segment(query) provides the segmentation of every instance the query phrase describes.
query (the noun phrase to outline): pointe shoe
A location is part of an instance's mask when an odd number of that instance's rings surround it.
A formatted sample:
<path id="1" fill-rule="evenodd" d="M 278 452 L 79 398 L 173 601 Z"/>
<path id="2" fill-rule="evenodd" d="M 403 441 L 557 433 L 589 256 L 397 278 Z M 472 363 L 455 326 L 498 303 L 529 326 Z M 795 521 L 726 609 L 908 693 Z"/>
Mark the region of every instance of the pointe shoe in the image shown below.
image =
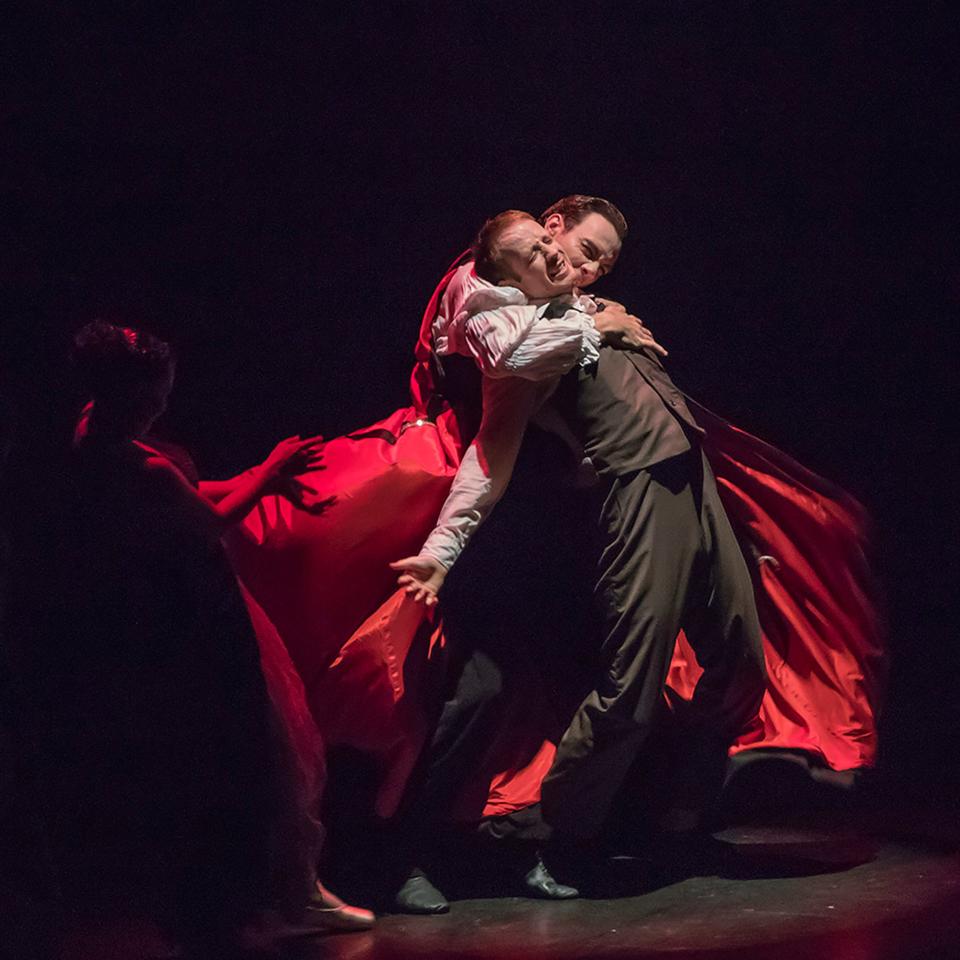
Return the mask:
<path id="1" fill-rule="evenodd" d="M 311 899 L 311 903 L 316 904 L 323 908 L 338 908 L 348 905 L 343 900 L 327 888 L 319 881 L 319 880 L 315 880 L 315 893 Z"/>
<path id="2" fill-rule="evenodd" d="M 349 905 L 317 881 L 315 893 L 305 910 L 304 920 L 312 926 L 333 932 L 363 931 L 371 929 L 375 922 L 375 916 L 370 910 Z"/>
<path id="3" fill-rule="evenodd" d="M 449 904 L 444 895 L 432 884 L 423 871 L 418 868 L 414 868 L 407 877 L 394 897 L 394 906 L 399 912 L 411 914 L 426 915 L 434 915 L 449 912 Z"/>

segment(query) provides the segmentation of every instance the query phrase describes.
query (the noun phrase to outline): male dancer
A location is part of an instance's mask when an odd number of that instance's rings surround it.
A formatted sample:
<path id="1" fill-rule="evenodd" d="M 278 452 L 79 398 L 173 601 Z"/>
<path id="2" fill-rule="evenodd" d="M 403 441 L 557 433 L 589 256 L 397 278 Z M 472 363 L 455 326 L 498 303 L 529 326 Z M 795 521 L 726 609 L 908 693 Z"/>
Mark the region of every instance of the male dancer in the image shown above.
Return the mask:
<path id="1" fill-rule="evenodd" d="M 575 261 L 567 256 L 529 215 L 516 212 L 507 215 L 516 225 L 538 248 L 531 292 L 541 304 L 531 308 L 519 291 L 496 286 L 478 276 L 471 261 L 458 269 L 444 296 L 435 328 L 436 340 L 444 342 L 447 331 L 484 369 L 484 434 L 495 433 L 507 440 L 506 445 L 473 445 L 466 454 L 471 459 L 481 448 L 503 459 L 501 466 L 460 471 L 461 484 L 475 477 L 483 487 L 489 479 L 508 478 L 526 422 L 544 388 L 577 363 L 595 362 L 601 346 L 661 349 L 641 323 L 616 304 L 596 316 L 576 309 L 560 309 L 546 316 L 550 298 L 566 293 L 581 275 L 587 283 L 611 266 L 619 252 L 620 239 L 608 215 L 587 209 L 579 231 L 581 244 L 594 258 L 578 253 Z M 405 803 L 407 815 L 401 818 L 396 834 L 407 839 L 409 860 L 415 863 L 419 848 L 428 844 L 435 825 L 447 816 L 463 780 L 474 772 L 499 721 L 496 710 L 503 684 L 524 687 L 524 662 L 533 658 L 496 630 L 484 630 L 479 642 L 466 609 L 450 607 L 446 619 L 456 672 L 455 688 L 444 707 L 431 744 L 424 755 Z M 407 912 L 443 912 L 447 901 L 420 870 L 413 870 L 399 889 L 394 905 Z M 556 884 L 542 865 L 534 862 L 517 888 L 528 895 L 552 898 L 570 897 L 576 891 Z M 456 372 L 443 360 L 448 387 Z M 478 323 L 453 325 L 454 318 L 468 319 Z M 594 203 L 603 210 L 610 206 L 598 200 Z M 509 342 L 509 351 L 498 347 Z"/>
<path id="2" fill-rule="evenodd" d="M 555 762 L 543 786 L 544 817 L 561 838 L 589 841 L 597 836 L 615 796 L 651 729 L 678 631 L 684 627 L 704 669 L 687 721 L 693 776 L 688 775 L 687 824 L 712 790 L 728 743 L 759 706 L 763 690 L 763 660 L 751 581 L 698 443 L 701 430 L 653 352 L 626 355 L 602 350 L 596 362 L 584 365 L 564 383 L 556 404 L 602 478 L 604 497 L 599 509 L 600 555 L 595 591 L 603 621 L 605 667 L 594 690 L 585 698 L 559 746 Z M 481 428 L 473 458 L 468 454 L 435 531 L 421 557 L 399 562 L 405 585 L 419 596 L 433 596 L 449 564 L 506 483 L 501 477 L 495 485 L 478 478 L 477 464 L 500 468 L 515 457 L 516 439 Z M 501 259 L 508 275 L 487 274 L 501 284 L 517 283 L 525 260 L 554 241 L 574 262 L 592 254 L 612 264 L 620 244 L 600 248 L 576 230 L 594 199 L 578 197 L 563 200 L 544 214 L 544 238 L 515 244 Z M 446 341 L 436 338 L 437 351 L 482 354 L 483 345 L 493 341 L 498 355 L 513 359 L 515 373 L 522 325 L 498 323 L 482 315 L 446 317 Z M 619 241 L 626 229 L 616 208 L 606 216 Z"/>

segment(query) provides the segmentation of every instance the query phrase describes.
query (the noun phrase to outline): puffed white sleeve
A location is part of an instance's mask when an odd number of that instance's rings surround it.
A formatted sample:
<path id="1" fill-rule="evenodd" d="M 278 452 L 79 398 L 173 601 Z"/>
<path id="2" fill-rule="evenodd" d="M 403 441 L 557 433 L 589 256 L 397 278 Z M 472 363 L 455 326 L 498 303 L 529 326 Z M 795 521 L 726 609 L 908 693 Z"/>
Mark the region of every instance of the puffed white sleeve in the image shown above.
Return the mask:
<path id="1" fill-rule="evenodd" d="M 426 540 L 419 554 L 432 557 L 448 569 L 454 564 L 476 530 L 489 515 L 509 484 L 526 427 L 531 417 L 554 388 L 556 382 L 542 383 L 517 378 L 507 379 L 483 379 L 483 418 L 476 438 L 465 453 L 435 527 Z"/>
<path id="2" fill-rule="evenodd" d="M 489 287 L 477 291 L 467 298 L 451 329 L 451 343 L 456 342 L 455 351 L 471 356 L 485 375 L 493 378 L 516 377 L 532 380 L 548 380 L 561 376 L 577 365 L 587 366 L 598 359 L 601 340 L 591 314 L 581 307 L 578 300 L 558 310 L 556 304 L 530 305 L 519 290 L 508 287 Z"/>

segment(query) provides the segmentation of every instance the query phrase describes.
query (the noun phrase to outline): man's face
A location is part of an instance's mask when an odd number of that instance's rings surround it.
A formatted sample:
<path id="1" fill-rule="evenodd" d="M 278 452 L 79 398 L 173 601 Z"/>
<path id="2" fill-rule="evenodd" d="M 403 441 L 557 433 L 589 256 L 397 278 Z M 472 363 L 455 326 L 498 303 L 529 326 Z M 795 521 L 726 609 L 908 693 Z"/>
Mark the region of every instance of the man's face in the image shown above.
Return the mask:
<path id="1" fill-rule="evenodd" d="M 504 231 L 500 238 L 500 242 L 506 267 L 515 279 L 503 281 L 501 285 L 518 286 L 529 299 L 546 300 L 570 292 L 575 282 L 575 275 L 563 250 L 553 237 L 537 222 L 531 219 L 519 221 Z"/>
<path id="2" fill-rule="evenodd" d="M 580 223 L 571 225 L 568 230 L 562 214 L 553 214 L 545 221 L 544 230 L 552 236 L 565 253 L 574 273 L 574 282 L 577 287 L 584 288 L 612 270 L 619 255 L 621 243 L 614 226 L 600 213 L 589 213 Z"/>

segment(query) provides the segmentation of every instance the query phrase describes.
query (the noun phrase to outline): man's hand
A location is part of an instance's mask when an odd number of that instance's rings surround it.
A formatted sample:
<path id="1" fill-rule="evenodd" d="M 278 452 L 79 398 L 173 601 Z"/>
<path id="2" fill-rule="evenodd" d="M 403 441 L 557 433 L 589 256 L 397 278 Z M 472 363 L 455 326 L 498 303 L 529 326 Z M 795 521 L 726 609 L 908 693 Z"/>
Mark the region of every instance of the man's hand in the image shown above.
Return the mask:
<path id="1" fill-rule="evenodd" d="M 405 588 L 406 593 L 413 596 L 414 600 L 423 602 L 429 607 L 437 603 L 437 596 L 447 574 L 447 570 L 440 562 L 429 556 L 422 555 L 406 558 L 390 564 L 391 569 L 402 572 L 397 584 Z"/>
<path id="2" fill-rule="evenodd" d="M 597 303 L 603 308 L 594 315 L 594 325 L 601 335 L 603 344 L 616 349 L 638 351 L 644 349 L 649 349 L 663 357 L 668 356 L 668 351 L 657 342 L 650 331 L 636 316 L 629 314 L 623 306 L 617 302 L 597 298 Z"/>

